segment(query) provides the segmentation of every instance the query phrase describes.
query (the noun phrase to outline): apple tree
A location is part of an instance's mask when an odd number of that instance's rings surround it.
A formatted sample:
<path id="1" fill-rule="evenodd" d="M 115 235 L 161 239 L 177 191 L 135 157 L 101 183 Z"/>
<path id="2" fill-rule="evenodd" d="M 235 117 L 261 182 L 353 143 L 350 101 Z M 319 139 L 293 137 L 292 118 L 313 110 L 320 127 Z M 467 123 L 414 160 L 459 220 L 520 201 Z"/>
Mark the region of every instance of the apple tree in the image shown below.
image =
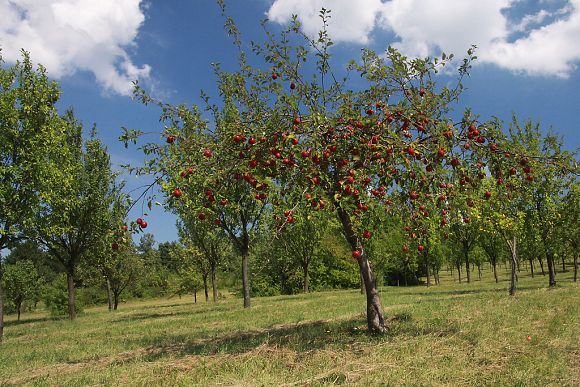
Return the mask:
<path id="1" fill-rule="evenodd" d="M 49 80 L 45 70 L 42 66 L 34 67 L 27 52 L 23 52 L 22 59 L 10 67 L 5 67 L 0 55 L 0 240 L 0 254 L 12 244 L 29 236 L 29 231 L 33 225 L 34 213 L 38 211 L 40 199 L 50 190 L 50 181 L 67 181 L 54 160 L 63 137 L 63 127 L 55 105 L 60 95 L 60 89 L 56 83 Z M 4 294 L 2 285 L 3 266 L 0 260 L 0 342 L 3 336 L 3 302 Z"/>
<path id="2" fill-rule="evenodd" d="M 170 123 L 165 132 L 169 144 L 145 147 L 156 151 L 146 165 L 165 175 L 168 192 L 177 188 L 192 202 L 191 210 L 200 213 L 199 221 L 213 221 L 228 232 L 234 241 L 246 240 L 258 217 L 246 213 L 260 214 L 266 204 L 273 217 L 281 219 L 275 228 L 282 233 L 292 217 L 287 213 L 299 207 L 315 211 L 327 211 L 336 217 L 358 265 L 366 292 L 368 330 L 373 333 L 382 333 L 387 328 L 371 262 L 365 248 L 365 240 L 372 237 L 371 225 L 392 221 L 389 209 L 395 199 L 404 201 L 409 208 L 410 246 L 420 252 L 422 247 L 418 238 L 428 231 L 423 225 L 424 218 L 446 225 L 451 217 L 469 217 L 472 210 L 463 204 L 476 192 L 461 185 L 462 178 L 471 187 L 478 187 L 488 173 L 506 174 L 511 165 L 528 158 L 522 148 L 512 152 L 497 120 L 484 121 L 469 110 L 458 116 L 452 112 L 452 106 L 462 92 L 462 79 L 468 73 L 475 58 L 473 48 L 458 67 L 458 79 L 451 87 L 438 84 L 437 73 L 451 62 L 452 56 L 412 59 L 389 47 L 384 56 L 363 48 L 360 60 L 350 62 L 345 76 L 334 71 L 330 50 L 332 43 L 326 31 L 330 11 L 322 9 L 322 31 L 314 38 L 303 33 L 297 18 L 278 35 L 267 31 L 264 44 L 252 43 L 252 50 L 263 65 L 251 65 L 234 21 L 226 17 L 226 28 L 239 52 L 239 70 L 227 72 L 215 65 L 220 103 L 211 105 L 206 97 L 207 109 L 214 115 L 212 125 L 204 119 L 199 108 L 173 107 L 161 104 L 162 120 Z M 222 209 L 232 210 L 238 204 L 236 228 L 232 227 Z M 138 87 L 137 96 L 146 104 L 152 100 Z M 243 257 L 248 245 L 238 242 Z M 124 138 L 128 140 L 139 133 L 126 132 Z"/>

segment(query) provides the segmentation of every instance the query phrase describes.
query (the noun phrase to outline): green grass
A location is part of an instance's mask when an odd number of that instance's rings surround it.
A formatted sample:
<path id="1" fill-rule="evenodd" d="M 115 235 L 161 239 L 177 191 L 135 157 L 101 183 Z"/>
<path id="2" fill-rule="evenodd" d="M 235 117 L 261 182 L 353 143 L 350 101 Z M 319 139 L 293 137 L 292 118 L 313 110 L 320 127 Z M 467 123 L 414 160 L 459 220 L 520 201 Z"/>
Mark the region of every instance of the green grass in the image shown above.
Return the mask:
<path id="1" fill-rule="evenodd" d="M 381 297 L 386 316 L 391 316 L 389 333 L 381 337 L 368 336 L 365 329 L 365 298 L 356 290 L 315 293 L 306 295 L 254 298 L 251 310 L 243 310 L 241 299 L 227 298 L 217 305 L 201 302 L 194 304 L 191 298 L 138 301 L 122 304 L 117 312 L 109 312 L 103 307 L 87 309 L 74 323 L 64 319 L 50 319 L 41 313 L 25 314 L 18 324 L 11 315 L 7 320 L 4 343 L 0 347 L 0 385 L 22 384 L 43 385 L 321 385 L 338 384 L 365 385 L 538 385 L 580 385 L 580 294 L 578 285 L 571 282 L 571 273 L 558 273 L 559 287 L 552 290 L 545 289 L 547 278 L 540 275 L 533 279 L 522 271 L 517 296 L 508 297 L 506 281 L 496 285 L 487 271 L 483 280 L 457 285 L 450 276 L 442 276 L 442 285 L 430 287 L 381 288 Z"/>

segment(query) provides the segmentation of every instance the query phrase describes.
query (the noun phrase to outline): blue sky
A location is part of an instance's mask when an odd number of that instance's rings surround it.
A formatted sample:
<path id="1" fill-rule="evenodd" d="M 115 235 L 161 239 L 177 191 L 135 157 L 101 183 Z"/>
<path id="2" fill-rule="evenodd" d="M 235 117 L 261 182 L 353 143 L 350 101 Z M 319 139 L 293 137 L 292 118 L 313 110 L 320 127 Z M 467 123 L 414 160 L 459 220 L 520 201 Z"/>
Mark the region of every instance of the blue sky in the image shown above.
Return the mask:
<path id="1" fill-rule="evenodd" d="M 348 59 L 357 57 L 362 47 L 369 47 L 381 52 L 391 44 L 410 56 L 436 55 L 442 50 L 460 57 L 473 43 L 478 46 L 478 60 L 465 84 L 467 88 L 460 106 L 468 106 L 485 118 L 494 115 L 508 122 L 513 111 L 522 119 L 530 118 L 564 136 L 566 148 L 571 150 L 580 147 L 580 121 L 577 116 L 580 111 L 580 0 L 284 0 L 228 0 L 228 12 L 234 17 L 246 41 L 261 40 L 264 36 L 259 21 L 267 16 L 271 21 L 271 29 L 276 30 L 287 23 L 292 14 L 298 14 L 306 33 L 314 33 L 319 27 L 318 11 L 323 7 L 333 10 L 329 33 L 336 43 L 333 52 L 337 64 L 344 64 Z M 108 147 L 115 164 L 139 164 L 143 157 L 136 148 L 126 150 L 117 140 L 123 126 L 156 132 L 162 130 L 156 109 L 142 106 L 131 99 L 131 80 L 138 78 L 144 87 L 167 103 L 199 103 L 200 89 L 215 94 L 215 81 L 210 62 L 220 62 L 226 68 L 235 66 L 235 52 L 224 30 L 219 8 L 213 0 L 44 0 L 0 0 L 0 44 L 4 60 L 10 64 L 18 58 L 21 47 L 30 52 L 33 60 L 46 66 L 50 76 L 59 81 L 62 89 L 61 109 L 71 106 L 88 129 L 96 121 L 100 136 Z M 148 216 L 149 228 L 158 241 L 176 240 L 175 218 L 158 207 Z M 134 189 L 151 181 L 146 177 L 129 177 L 127 186 Z M 129 215 L 134 219 L 142 213 L 140 205 Z"/>

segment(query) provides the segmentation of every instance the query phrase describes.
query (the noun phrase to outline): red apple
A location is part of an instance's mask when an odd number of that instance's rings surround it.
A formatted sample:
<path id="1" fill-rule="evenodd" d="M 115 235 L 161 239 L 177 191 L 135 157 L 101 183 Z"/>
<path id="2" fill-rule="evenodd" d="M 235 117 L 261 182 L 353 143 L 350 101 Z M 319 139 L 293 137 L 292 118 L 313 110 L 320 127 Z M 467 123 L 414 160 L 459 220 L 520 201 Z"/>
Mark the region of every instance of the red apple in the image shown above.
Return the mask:
<path id="1" fill-rule="evenodd" d="M 278 78 L 278 74 L 275 72 L 273 72 L 272 75 L 271 74 L 273 80 L 276 80 Z"/>
<path id="2" fill-rule="evenodd" d="M 174 142 L 176 138 L 174 135 L 170 135 L 166 138 L 166 142 L 170 144 L 174 143 Z"/>
<path id="3" fill-rule="evenodd" d="M 486 191 L 484 194 L 485 198 L 488 199 L 492 196 L 492 193 L 490 191 Z"/>
<path id="4" fill-rule="evenodd" d="M 371 238 L 372 234 L 369 230 L 365 230 L 362 235 L 363 235 L 363 237 L 367 239 Z"/>
<path id="5" fill-rule="evenodd" d="M 176 198 L 180 198 L 182 195 L 182 191 L 178 188 L 177 188 L 173 191 L 172 196 Z"/>
<path id="6" fill-rule="evenodd" d="M 418 248 L 417 248 L 419 252 L 423 252 L 424 250 L 424 246 L 422 245 L 418 245 Z"/>
<path id="7" fill-rule="evenodd" d="M 355 259 L 359 259 L 361 257 L 362 253 L 360 250 L 356 250 L 352 251 L 352 257 Z"/>
<path id="8" fill-rule="evenodd" d="M 212 151 L 209 149 L 205 149 L 203 152 L 203 156 L 207 158 L 213 157 L 212 156 Z"/>
<path id="9" fill-rule="evenodd" d="M 290 89 L 293 90 L 296 88 L 296 84 L 293 82 L 291 82 L 290 85 Z"/>

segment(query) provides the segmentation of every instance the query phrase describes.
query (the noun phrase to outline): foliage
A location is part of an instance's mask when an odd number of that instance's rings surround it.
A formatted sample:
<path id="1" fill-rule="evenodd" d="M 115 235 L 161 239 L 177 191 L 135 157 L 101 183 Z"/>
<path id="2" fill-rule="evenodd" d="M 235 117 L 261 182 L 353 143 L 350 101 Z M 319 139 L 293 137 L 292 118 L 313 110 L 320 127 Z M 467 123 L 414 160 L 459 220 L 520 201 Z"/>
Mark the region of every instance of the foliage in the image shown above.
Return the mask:
<path id="1" fill-rule="evenodd" d="M 31 309 L 39 301 L 43 285 L 33 262 L 29 260 L 20 260 L 13 264 L 6 265 L 3 279 L 6 299 L 11 302 L 20 317 L 20 314 L 23 309 Z"/>

